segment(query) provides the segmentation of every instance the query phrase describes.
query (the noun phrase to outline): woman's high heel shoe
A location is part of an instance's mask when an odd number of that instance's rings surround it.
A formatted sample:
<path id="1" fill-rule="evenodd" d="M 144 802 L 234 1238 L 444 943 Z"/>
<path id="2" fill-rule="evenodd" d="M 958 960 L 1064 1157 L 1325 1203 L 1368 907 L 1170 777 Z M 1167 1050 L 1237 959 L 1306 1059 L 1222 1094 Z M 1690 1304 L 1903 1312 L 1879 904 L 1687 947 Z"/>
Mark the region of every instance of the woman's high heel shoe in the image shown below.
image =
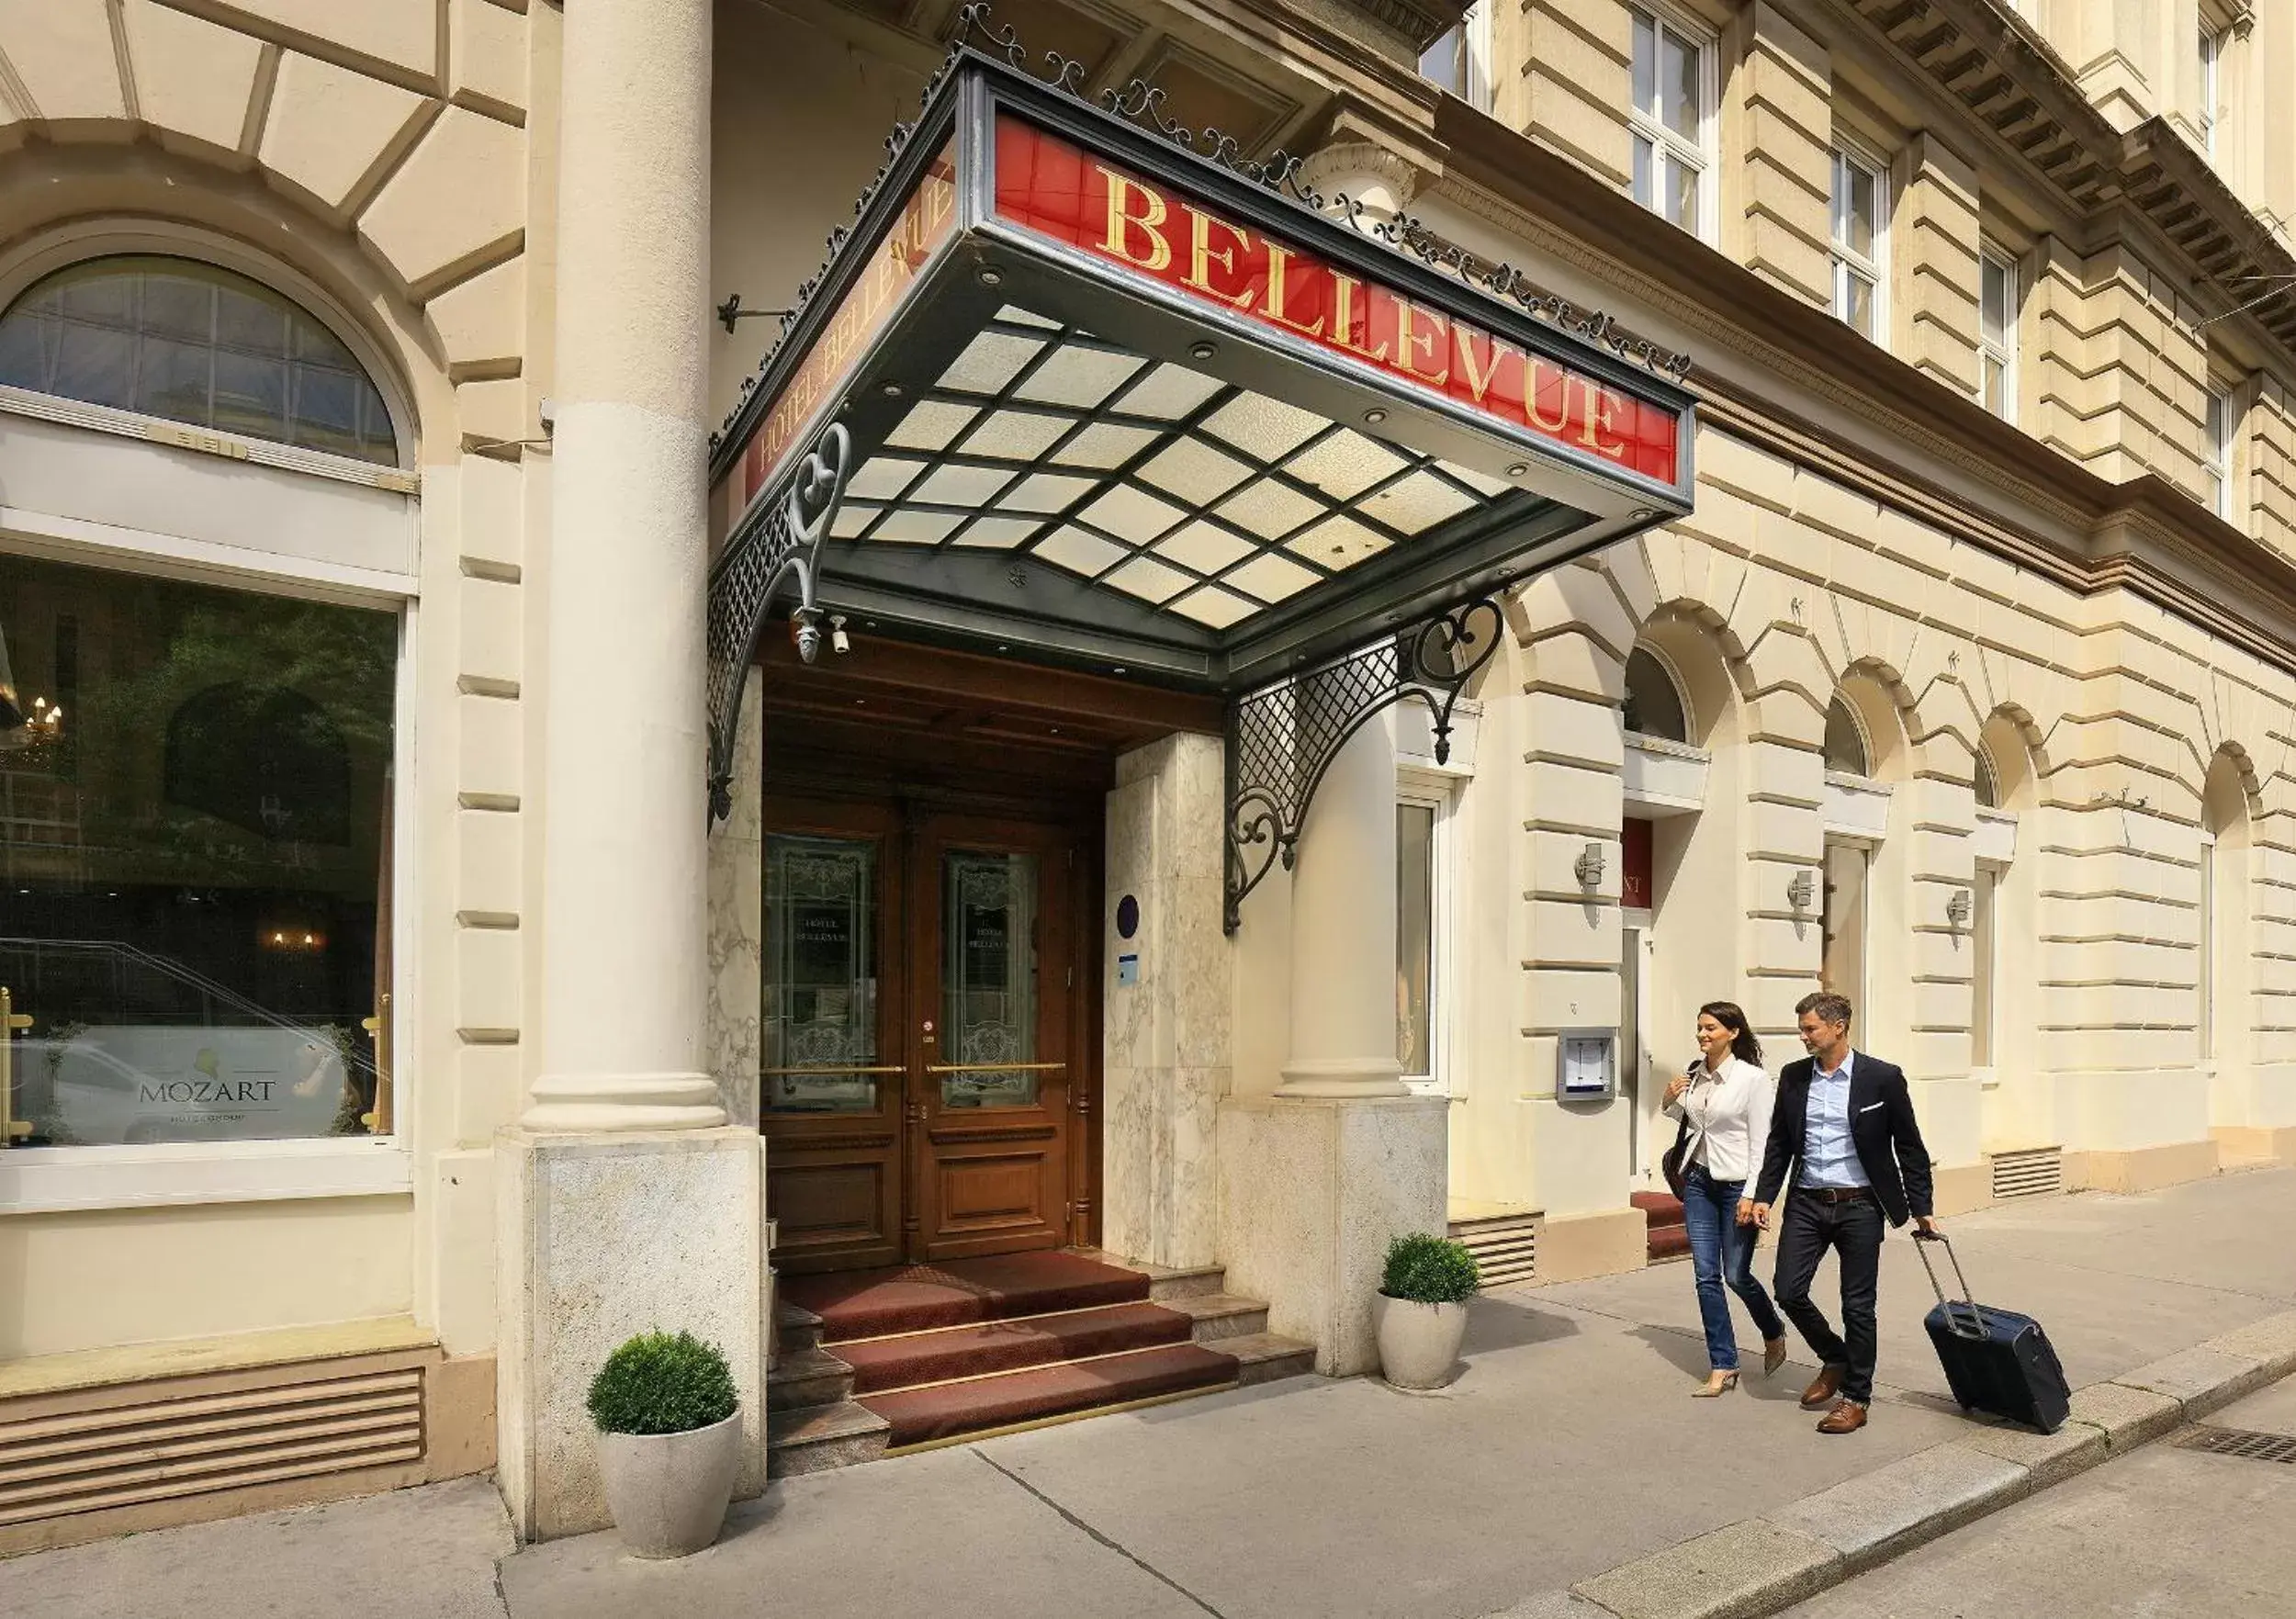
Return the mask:
<path id="1" fill-rule="evenodd" d="M 1788 1355 L 1787 1341 L 1782 1336 L 1776 1339 L 1765 1341 L 1763 1373 L 1765 1377 L 1774 1375 L 1786 1362 Z"/>
<path id="2" fill-rule="evenodd" d="M 1735 1370 L 1712 1372 L 1705 1384 L 1691 1394 L 1694 1398 L 1716 1398 L 1737 1388 L 1740 1374 Z"/>

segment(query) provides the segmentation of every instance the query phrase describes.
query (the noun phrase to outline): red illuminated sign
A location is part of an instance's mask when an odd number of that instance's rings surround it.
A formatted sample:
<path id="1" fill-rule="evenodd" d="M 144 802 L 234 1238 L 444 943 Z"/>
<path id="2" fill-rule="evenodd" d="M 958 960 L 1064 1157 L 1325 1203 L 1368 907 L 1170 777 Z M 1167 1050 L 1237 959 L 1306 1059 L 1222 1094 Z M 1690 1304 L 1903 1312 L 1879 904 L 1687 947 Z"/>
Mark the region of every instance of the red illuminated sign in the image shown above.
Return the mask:
<path id="1" fill-rule="evenodd" d="M 1629 909 L 1650 909 L 1652 905 L 1651 893 L 1653 864 L 1653 823 L 1649 819 L 1628 816 L 1622 819 L 1621 847 L 1622 858 L 1621 906 Z"/>
<path id="2" fill-rule="evenodd" d="M 1514 429 L 1587 452 L 1665 483 L 1676 481 L 1679 424 L 1675 411 L 1567 366 L 1255 229 L 1230 220 L 1199 201 L 1003 113 L 996 125 L 996 208 L 999 218 L 1170 287 L 1198 304 L 1247 316 L 1266 327 L 1307 340 L 1391 380 L 1439 396 Z"/>
<path id="3" fill-rule="evenodd" d="M 952 147 L 944 147 L 930 163 L 905 206 L 743 451 L 737 511 L 746 507 L 773 478 L 826 407 L 832 405 L 863 348 L 884 327 L 951 233 L 955 197 Z"/>

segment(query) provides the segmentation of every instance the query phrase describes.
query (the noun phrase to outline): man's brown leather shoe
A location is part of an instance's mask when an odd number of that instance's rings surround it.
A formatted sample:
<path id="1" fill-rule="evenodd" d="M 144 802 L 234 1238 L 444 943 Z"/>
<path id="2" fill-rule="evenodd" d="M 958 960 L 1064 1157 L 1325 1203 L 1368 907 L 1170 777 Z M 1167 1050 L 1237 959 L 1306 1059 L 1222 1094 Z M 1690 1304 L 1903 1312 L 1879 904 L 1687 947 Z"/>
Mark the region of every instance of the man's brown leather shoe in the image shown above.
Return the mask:
<path id="1" fill-rule="evenodd" d="M 1829 1365 L 1822 1368 L 1818 1377 L 1807 1387 L 1799 1402 L 1803 1409 L 1809 1411 L 1826 1411 L 1836 1402 L 1845 1368 Z"/>
<path id="2" fill-rule="evenodd" d="M 1844 1399 L 1838 1401 L 1818 1425 L 1818 1431 L 1822 1433 L 1835 1435 L 1851 1433 L 1863 1428 L 1867 1422 L 1867 1407 L 1852 1400 Z"/>

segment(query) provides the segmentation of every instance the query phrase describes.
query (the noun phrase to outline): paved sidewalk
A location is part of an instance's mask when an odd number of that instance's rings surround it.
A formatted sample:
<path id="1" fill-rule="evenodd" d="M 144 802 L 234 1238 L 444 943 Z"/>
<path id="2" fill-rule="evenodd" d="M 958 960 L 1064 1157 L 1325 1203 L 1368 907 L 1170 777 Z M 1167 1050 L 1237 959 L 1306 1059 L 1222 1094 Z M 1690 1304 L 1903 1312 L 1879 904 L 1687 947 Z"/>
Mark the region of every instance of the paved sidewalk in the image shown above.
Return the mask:
<path id="1" fill-rule="evenodd" d="M 952 1600 L 1004 1616 L 1398 1615 L 1432 1619 L 1581 1612 L 1560 1593 L 1616 1566 L 1794 1503 L 1977 1431 L 1952 1406 L 1919 1322 L 1931 1297 L 1910 1242 L 1898 1236 L 1885 1249 L 1881 1385 L 1871 1426 L 1849 1439 L 1821 1438 L 1793 1401 L 1812 1370 L 1804 1362 L 1716 1402 L 1686 1399 L 1705 1363 L 1687 1266 L 1492 1296 L 1473 1306 L 1464 1377 L 1437 1395 L 1407 1397 L 1370 1379 L 1290 1381 L 784 1482 L 737 1510 L 720 1546 L 671 1566 L 633 1563 L 603 1535 L 531 1547 L 501 1563 L 501 1600 L 516 1618 L 793 1613 L 938 1618 Z M 2085 1195 L 1995 1209 L 1948 1223 L 1980 1296 L 2044 1321 L 2077 1387 L 2105 1380 L 2296 1306 L 2296 1170 L 2235 1175 L 2142 1197 Z M 331 1552 L 306 1609 L 265 1579 L 264 1523 L 294 1557 L 293 1514 L 179 1531 L 0 1564 L 0 1611 L 56 1614 L 501 1613 L 490 1581 L 459 1610 L 392 1583 L 426 1557 L 431 1515 L 452 1545 L 469 1535 L 467 1485 L 321 1510 L 346 1525 L 366 1512 L 410 1512 L 420 1521 Z"/>

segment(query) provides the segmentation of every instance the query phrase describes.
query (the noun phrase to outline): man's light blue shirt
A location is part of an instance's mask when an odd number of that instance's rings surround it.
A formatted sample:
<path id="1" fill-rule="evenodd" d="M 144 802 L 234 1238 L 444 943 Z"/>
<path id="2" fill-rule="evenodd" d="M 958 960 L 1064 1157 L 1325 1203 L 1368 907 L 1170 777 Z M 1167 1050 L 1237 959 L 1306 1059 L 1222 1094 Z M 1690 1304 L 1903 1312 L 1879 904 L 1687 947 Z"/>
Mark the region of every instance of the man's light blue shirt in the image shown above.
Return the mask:
<path id="1" fill-rule="evenodd" d="M 1800 1184 L 1806 1186 L 1831 1187 L 1867 1187 L 1871 1184 L 1856 1153 L 1851 1125 L 1851 1092 L 1854 1052 L 1846 1051 L 1838 1069 L 1829 1073 L 1818 1067 L 1815 1058 L 1807 1099 Z"/>

